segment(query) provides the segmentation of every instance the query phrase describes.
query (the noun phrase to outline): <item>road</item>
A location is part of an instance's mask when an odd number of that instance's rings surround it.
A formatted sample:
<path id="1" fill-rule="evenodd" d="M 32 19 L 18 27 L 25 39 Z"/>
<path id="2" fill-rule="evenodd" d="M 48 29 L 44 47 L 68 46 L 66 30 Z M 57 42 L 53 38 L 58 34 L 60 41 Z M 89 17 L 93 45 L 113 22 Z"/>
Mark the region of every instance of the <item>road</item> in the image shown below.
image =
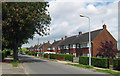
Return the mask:
<path id="1" fill-rule="evenodd" d="M 69 65 L 65 65 L 65 64 L 52 61 L 45 60 L 29 56 L 24 55 L 20 55 L 22 56 L 19 56 L 21 61 L 23 62 L 23 66 L 26 73 L 27 74 L 106 74 L 104 73 L 96 72 L 86 69 L 73 66 Z"/>

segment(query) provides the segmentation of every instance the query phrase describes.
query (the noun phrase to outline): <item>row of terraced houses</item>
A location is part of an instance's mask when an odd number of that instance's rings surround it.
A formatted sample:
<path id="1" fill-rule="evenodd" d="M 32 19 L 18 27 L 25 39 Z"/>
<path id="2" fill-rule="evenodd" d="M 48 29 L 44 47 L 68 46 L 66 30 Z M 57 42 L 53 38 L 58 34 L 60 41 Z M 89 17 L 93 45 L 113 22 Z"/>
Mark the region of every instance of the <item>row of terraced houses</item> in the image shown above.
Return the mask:
<path id="1" fill-rule="evenodd" d="M 84 33 L 80 32 L 79 33 L 79 34 L 69 37 L 65 36 L 64 40 L 63 37 L 59 40 L 56 41 L 55 39 L 54 41 L 51 45 L 49 41 L 46 43 L 43 42 L 43 44 L 32 46 L 29 48 L 29 51 L 38 52 L 52 52 L 59 53 L 72 54 L 78 56 L 88 56 L 89 54 L 89 32 Z M 98 50 L 97 50 L 100 46 L 101 42 L 110 41 L 111 41 L 115 44 L 114 49 L 117 50 L 117 41 L 115 39 L 110 33 L 107 29 L 105 24 L 104 24 L 102 29 L 98 29 L 93 31 L 91 31 L 91 44 L 92 56 L 95 57 L 97 56 L 98 52 Z"/>

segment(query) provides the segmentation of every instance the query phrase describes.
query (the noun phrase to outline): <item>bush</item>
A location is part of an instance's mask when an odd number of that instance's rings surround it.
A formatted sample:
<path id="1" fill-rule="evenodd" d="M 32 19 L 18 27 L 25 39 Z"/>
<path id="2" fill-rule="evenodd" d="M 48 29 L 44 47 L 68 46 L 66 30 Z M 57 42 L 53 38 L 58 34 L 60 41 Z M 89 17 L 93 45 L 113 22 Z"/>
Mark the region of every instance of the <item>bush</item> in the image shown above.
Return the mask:
<path id="1" fill-rule="evenodd" d="M 47 58 L 47 55 L 49 54 L 44 54 L 44 58 Z"/>
<path id="2" fill-rule="evenodd" d="M 79 57 L 79 64 L 88 65 L 89 63 L 89 57 L 88 57 L 83 56 Z"/>
<path id="3" fill-rule="evenodd" d="M 102 58 L 92 57 L 92 65 L 96 67 L 107 68 L 109 68 L 109 59 L 105 58 Z"/>
<path id="4" fill-rule="evenodd" d="M 102 58 L 92 57 L 91 60 L 91 65 L 95 66 L 95 67 L 108 68 L 109 68 L 109 60 L 106 58 Z M 79 57 L 79 64 L 81 64 L 88 65 L 89 63 L 89 57 L 86 57 L 83 56 Z"/>
<path id="5" fill-rule="evenodd" d="M 67 60 L 72 61 L 74 56 L 75 55 L 69 54 L 44 54 L 44 57 L 47 58 L 47 55 L 50 55 L 50 59 L 55 59 L 60 57 L 64 57 L 64 60 Z M 63 60 L 63 59 L 62 58 L 62 60 Z"/>
<path id="6" fill-rule="evenodd" d="M 116 70 L 120 70 L 120 58 L 115 58 L 117 59 L 113 59 L 113 69 Z"/>
<path id="7" fill-rule="evenodd" d="M 4 61 L 4 58 L 7 57 L 7 54 L 5 50 L 1 51 L 0 50 L 0 55 L 2 55 L 2 61 Z"/>

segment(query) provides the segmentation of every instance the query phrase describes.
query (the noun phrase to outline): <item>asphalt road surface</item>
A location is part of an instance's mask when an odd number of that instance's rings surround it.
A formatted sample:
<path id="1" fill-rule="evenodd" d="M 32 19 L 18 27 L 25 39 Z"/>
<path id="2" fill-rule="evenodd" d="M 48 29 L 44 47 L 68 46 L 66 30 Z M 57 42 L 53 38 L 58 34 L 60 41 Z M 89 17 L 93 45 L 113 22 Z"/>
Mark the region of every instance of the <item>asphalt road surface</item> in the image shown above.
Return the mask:
<path id="1" fill-rule="evenodd" d="M 45 60 L 29 56 L 24 55 L 20 55 L 22 56 L 19 56 L 21 61 L 23 62 L 23 66 L 26 74 L 96 74 L 98 76 L 100 76 L 97 74 L 100 74 L 102 76 L 106 75 L 104 76 L 111 76 L 109 75 L 104 73 L 98 72 L 97 72 L 90 70 L 86 69 L 73 66 L 69 65 L 65 65 L 65 64 L 52 61 Z"/>

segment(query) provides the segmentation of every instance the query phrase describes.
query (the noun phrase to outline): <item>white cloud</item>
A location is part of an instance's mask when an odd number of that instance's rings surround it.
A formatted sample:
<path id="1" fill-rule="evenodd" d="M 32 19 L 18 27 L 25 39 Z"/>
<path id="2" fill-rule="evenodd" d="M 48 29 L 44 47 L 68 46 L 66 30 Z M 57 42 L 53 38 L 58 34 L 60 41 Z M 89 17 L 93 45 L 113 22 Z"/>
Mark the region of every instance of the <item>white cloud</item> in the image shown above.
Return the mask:
<path id="1" fill-rule="evenodd" d="M 36 34 L 34 40 L 29 40 L 30 43 L 28 44 L 23 45 L 23 47 L 28 45 L 28 46 L 37 44 L 37 39 L 40 38 L 40 42 L 42 43 L 43 41 L 46 42 L 49 40 L 52 42 L 55 39 L 62 39 L 60 38 L 66 36 L 64 35 L 70 36 L 78 34 L 79 31 L 86 32 L 88 32 L 88 19 L 84 18 L 80 18 L 80 16 L 78 15 L 82 14 L 90 17 L 91 21 L 91 30 L 101 29 L 104 22 L 107 26 L 107 28 L 110 32 L 115 38 L 117 41 L 118 35 L 118 17 L 118 9 L 117 0 L 115 2 L 111 1 L 109 2 L 113 2 L 108 4 L 107 3 L 101 0 L 98 1 L 94 0 L 86 0 L 88 1 L 78 0 L 75 1 L 71 0 L 58 0 L 54 1 L 50 1 L 49 3 L 50 7 L 49 6 L 48 10 L 50 13 L 52 20 L 50 26 L 50 35 L 45 37 L 41 37 L 37 35 Z M 102 4 L 98 4 L 99 1 Z M 103 24 L 102 22 L 103 20 Z"/>

